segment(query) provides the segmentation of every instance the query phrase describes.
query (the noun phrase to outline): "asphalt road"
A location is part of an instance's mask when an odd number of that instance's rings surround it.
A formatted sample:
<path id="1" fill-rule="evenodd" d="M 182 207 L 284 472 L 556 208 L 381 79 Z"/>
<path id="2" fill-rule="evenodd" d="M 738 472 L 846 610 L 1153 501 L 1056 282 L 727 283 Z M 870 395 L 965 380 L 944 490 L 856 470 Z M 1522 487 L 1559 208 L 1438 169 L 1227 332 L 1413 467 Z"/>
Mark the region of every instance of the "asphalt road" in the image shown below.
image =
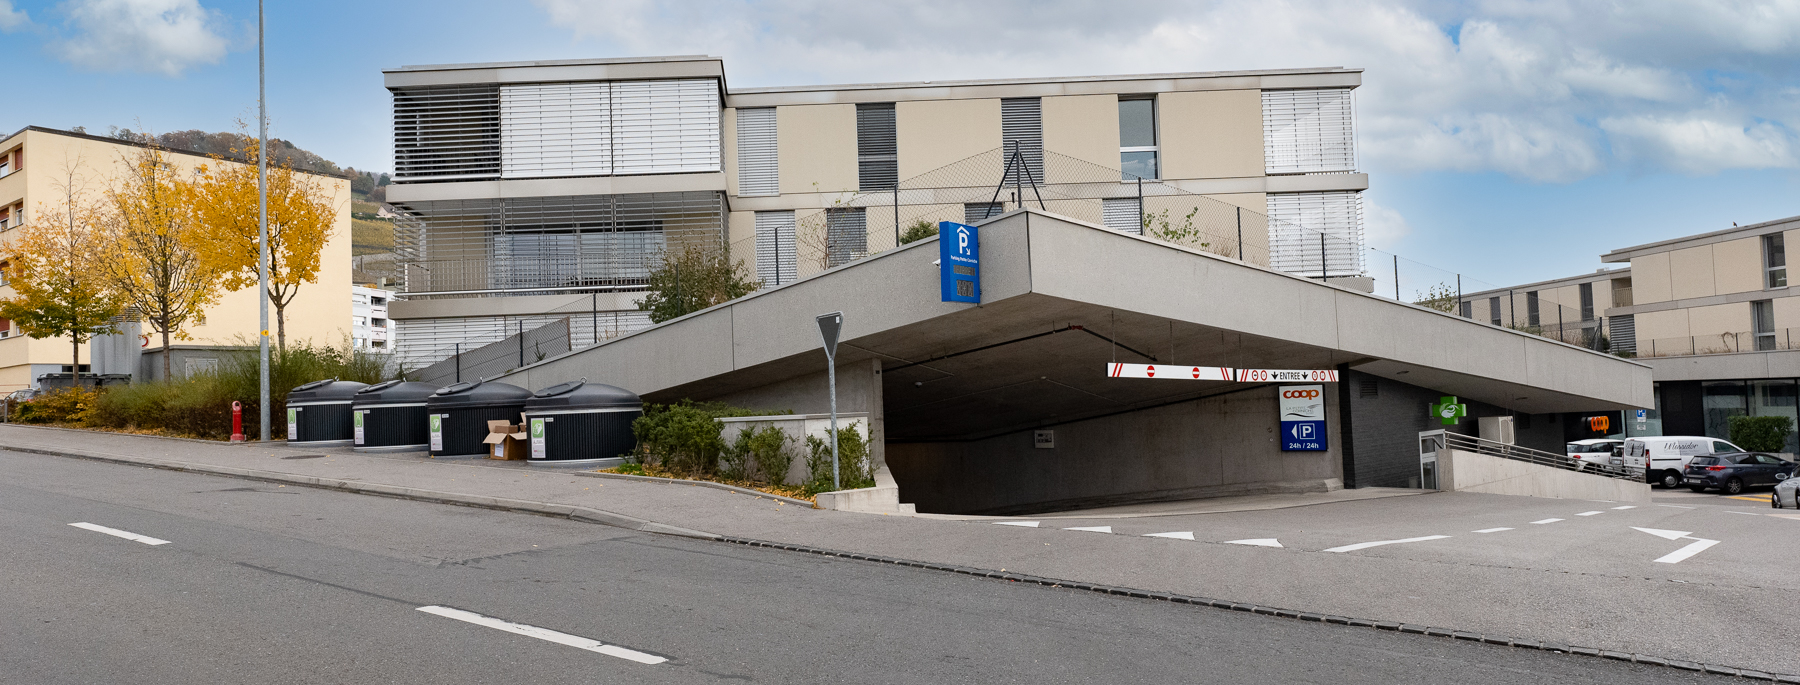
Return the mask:
<path id="1" fill-rule="evenodd" d="M 736 681 L 930 683 L 978 682 L 1687 683 L 1725 680 L 1671 669 L 1374 630 L 1305 622 L 804 554 L 637 533 L 571 521 L 82 461 L 0 453 L 0 683 L 546 683 Z M 489 622 L 460 611 L 524 625 L 508 633 Z M 142 537 L 131 540 L 74 522 Z"/>

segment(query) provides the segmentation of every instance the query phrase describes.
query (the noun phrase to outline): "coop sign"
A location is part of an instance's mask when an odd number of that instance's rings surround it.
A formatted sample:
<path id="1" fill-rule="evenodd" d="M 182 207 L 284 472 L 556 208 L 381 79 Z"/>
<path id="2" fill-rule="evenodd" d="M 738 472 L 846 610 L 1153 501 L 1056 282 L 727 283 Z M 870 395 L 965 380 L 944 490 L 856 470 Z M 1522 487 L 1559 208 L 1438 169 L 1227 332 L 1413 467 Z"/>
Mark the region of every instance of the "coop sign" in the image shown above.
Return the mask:
<path id="1" fill-rule="evenodd" d="M 1278 387 L 1278 401 L 1282 451 L 1327 451 L 1326 423 L 1323 385 L 1291 385 Z"/>

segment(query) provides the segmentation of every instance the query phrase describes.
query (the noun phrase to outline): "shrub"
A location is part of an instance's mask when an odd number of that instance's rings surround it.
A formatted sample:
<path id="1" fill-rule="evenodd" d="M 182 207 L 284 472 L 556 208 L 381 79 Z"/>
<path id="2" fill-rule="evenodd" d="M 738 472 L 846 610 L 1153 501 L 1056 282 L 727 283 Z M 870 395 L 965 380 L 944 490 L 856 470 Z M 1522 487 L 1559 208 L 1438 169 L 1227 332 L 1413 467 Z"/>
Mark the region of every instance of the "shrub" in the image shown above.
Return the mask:
<path id="1" fill-rule="evenodd" d="M 1750 451 L 1765 452 L 1781 452 L 1785 450 L 1788 435 L 1793 432 L 1793 421 L 1790 417 L 1774 416 L 1734 416 L 1729 419 L 1729 436 L 1731 441 L 1740 447 Z"/>
<path id="2" fill-rule="evenodd" d="M 787 475 L 795 456 L 791 448 L 791 440 L 786 432 L 775 426 L 765 426 L 759 429 L 745 428 L 741 429 L 731 449 L 722 460 L 721 475 L 742 480 L 757 480 L 775 485 L 785 484 Z"/>
<path id="3" fill-rule="evenodd" d="M 857 427 L 858 422 L 852 422 L 846 426 L 840 426 L 837 437 L 838 447 L 838 471 L 842 489 L 846 490 L 871 487 L 875 485 L 868 452 L 868 444 Z M 810 478 L 802 487 L 808 496 L 835 490 L 833 483 L 832 453 L 829 441 L 810 435 L 806 439 L 809 451 L 807 465 Z"/>
<path id="4" fill-rule="evenodd" d="M 705 476 L 718 474 L 721 455 L 727 447 L 716 419 L 724 417 L 790 413 L 758 411 L 719 403 L 695 403 L 688 399 L 669 405 L 646 405 L 644 415 L 633 422 L 633 433 L 639 442 L 636 457 L 643 464 L 690 476 Z"/>
<path id="5" fill-rule="evenodd" d="M 55 390 L 20 404 L 13 420 L 26 423 L 81 423 L 92 409 L 96 401 L 103 391 L 80 388 L 68 388 Z"/>
<path id="6" fill-rule="evenodd" d="M 918 220 L 908 226 L 898 241 L 902 245 L 932 237 L 937 236 L 939 231 L 937 225 L 925 220 Z"/>

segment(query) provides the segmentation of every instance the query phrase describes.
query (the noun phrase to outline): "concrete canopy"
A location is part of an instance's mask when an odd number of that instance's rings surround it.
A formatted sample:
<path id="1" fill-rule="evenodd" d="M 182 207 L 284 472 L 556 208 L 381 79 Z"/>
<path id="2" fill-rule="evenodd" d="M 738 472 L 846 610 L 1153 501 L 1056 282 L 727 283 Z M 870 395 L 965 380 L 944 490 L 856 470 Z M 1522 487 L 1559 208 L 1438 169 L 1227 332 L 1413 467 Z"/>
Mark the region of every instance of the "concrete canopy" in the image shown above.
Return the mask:
<path id="1" fill-rule="evenodd" d="M 939 302 L 936 240 L 921 241 L 523 369 L 506 380 L 534 388 L 583 377 L 631 389 L 652 402 L 719 399 L 821 373 L 824 361 L 813 316 L 834 311 L 845 312 L 839 365 L 879 363 L 887 440 L 961 440 L 1188 400 L 1245 388 L 1239 383 L 1107 378 L 1107 361 L 1278 369 L 1350 368 L 1530 414 L 1653 407 L 1650 367 L 1631 361 L 1171 245 L 1026 208 L 982 222 L 983 305 Z M 819 403 L 807 401 L 795 411 L 817 411 Z"/>

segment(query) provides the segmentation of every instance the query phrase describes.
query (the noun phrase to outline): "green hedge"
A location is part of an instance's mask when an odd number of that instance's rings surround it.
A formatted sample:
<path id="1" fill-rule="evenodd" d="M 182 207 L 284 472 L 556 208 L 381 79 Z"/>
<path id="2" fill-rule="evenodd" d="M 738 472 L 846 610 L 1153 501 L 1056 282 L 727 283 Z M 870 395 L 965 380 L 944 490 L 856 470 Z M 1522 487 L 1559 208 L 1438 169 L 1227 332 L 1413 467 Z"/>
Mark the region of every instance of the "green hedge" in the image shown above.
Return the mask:
<path id="1" fill-rule="evenodd" d="M 1732 442 L 1746 450 L 1758 452 L 1785 452 L 1788 436 L 1794 431 L 1793 420 L 1788 417 L 1772 416 L 1734 416 L 1729 419 L 1729 437 Z"/>

